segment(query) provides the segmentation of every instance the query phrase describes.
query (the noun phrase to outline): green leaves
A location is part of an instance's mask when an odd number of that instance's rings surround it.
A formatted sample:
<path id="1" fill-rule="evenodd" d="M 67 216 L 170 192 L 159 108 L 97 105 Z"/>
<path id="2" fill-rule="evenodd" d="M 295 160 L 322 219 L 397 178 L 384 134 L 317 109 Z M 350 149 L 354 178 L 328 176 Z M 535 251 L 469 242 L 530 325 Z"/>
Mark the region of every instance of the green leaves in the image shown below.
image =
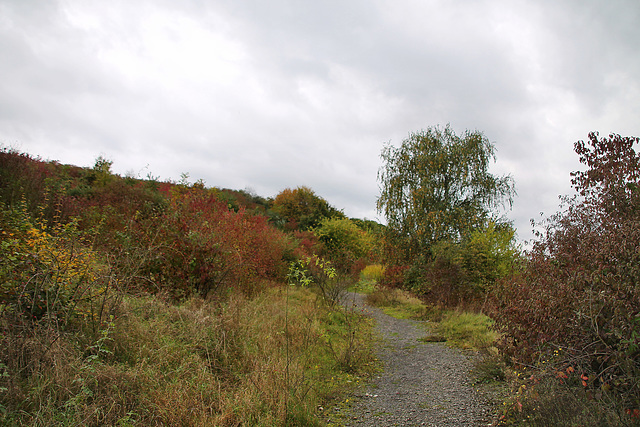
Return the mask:
<path id="1" fill-rule="evenodd" d="M 286 220 L 288 229 L 308 230 L 314 228 L 325 218 L 344 218 L 344 214 L 330 205 L 326 200 L 316 195 L 314 191 L 307 187 L 302 186 L 294 189 L 287 188 L 278 194 L 273 203 L 273 210 L 279 215 Z"/>
<path id="2" fill-rule="evenodd" d="M 366 258 L 374 249 L 375 242 L 372 234 L 363 230 L 352 221 L 346 218 L 325 218 L 320 223 L 318 227 L 313 230 L 314 234 L 323 245 L 325 253 L 336 265 L 339 269 L 347 271 L 357 260 Z"/>
<path id="3" fill-rule="evenodd" d="M 381 156 L 385 163 L 377 175 L 382 187 L 377 204 L 378 210 L 385 215 L 390 229 L 401 239 L 406 239 L 405 250 L 412 254 L 424 251 L 435 242 L 446 239 L 456 241 L 492 216 L 492 210 L 507 203 L 511 204 L 515 192 L 512 178 L 508 176 L 496 177 L 488 172 L 490 161 L 495 159 L 495 148 L 480 131 L 467 131 L 460 137 L 448 125 L 443 129 L 435 126 L 409 135 L 397 149 L 389 145 L 383 149 Z"/>
<path id="4" fill-rule="evenodd" d="M 307 265 L 311 262 L 308 258 L 307 260 L 297 260 L 290 263 L 288 272 L 287 277 L 289 285 L 298 285 L 304 287 L 310 286 L 313 281 L 313 277 L 307 274 Z"/>

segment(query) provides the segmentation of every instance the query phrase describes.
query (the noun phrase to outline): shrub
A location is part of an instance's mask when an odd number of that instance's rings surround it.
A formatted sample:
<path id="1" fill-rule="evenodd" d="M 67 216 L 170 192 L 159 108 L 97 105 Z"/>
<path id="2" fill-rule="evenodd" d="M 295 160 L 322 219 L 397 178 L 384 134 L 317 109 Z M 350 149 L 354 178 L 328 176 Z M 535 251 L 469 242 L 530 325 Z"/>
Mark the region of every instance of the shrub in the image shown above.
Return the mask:
<path id="1" fill-rule="evenodd" d="M 76 318 L 88 318 L 95 323 L 100 323 L 109 313 L 111 293 L 115 284 L 110 273 L 94 252 L 86 246 L 85 237 L 78 229 L 76 221 L 65 224 L 57 222 L 48 227 L 42 220 L 33 221 L 24 208 L 20 210 L 4 210 L 0 212 L 0 222 L 4 226 L 0 240 L 0 255 L 3 259 L 0 269 L 0 315 L 13 317 L 21 324 L 45 322 L 60 327 L 64 327 Z"/>
<path id="2" fill-rule="evenodd" d="M 333 261 L 337 268 L 343 271 L 349 271 L 350 267 L 358 260 L 368 258 L 373 248 L 373 238 L 350 220 L 346 218 L 326 218 L 321 220 L 319 226 L 314 229 L 314 233 L 323 244 L 325 256 Z"/>
<path id="3" fill-rule="evenodd" d="M 317 256 L 291 262 L 289 270 L 288 279 L 291 284 L 298 284 L 304 286 L 309 286 L 313 285 L 320 293 L 325 304 L 331 307 L 333 307 L 340 303 L 347 289 L 353 282 L 349 277 L 338 272 L 333 266 L 331 262 Z"/>
<path id="4" fill-rule="evenodd" d="M 9 206 L 17 206 L 21 203 L 26 203 L 26 207 L 33 215 L 39 205 L 41 208 L 44 198 L 47 180 L 52 174 L 50 168 L 38 158 L 22 153 L 10 148 L 0 147 L 0 201 Z"/>
<path id="5" fill-rule="evenodd" d="M 171 289 L 171 283 L 182 283 L 187 293 L 194 291 L 204 297 L 222 291 L 233 289 L 250 294 L 259 290 L 253 288 L 257 282 L 284 278 L 286 266 L 284 258 L 287 252 L 293 249 L 289 238 L 282 232 L 270 226 L 265 217 L 247 214 L 242 208 L 237 212 L 230 210 L 213 196 L 205 193 L 195 191 L 171 197 L 169 212 L 162 219 L 162 225 L 158 239 L 163 243 L 162 250 L 151 264 L 148 271 L 163 288 Z"/>
<path id="6" fill-rule="evenodd" d="M 405 286 L 431 303 L 451 307 L 462 305 L 479 305 L 484 302 L 497 280 L 510 275 L 519 259 L 519 250 L 515 243 L 515 231 L 509 223 L 496 224 L 490 221 L 483 227 L 472 231 L 460 241 L 444 240 L 433 244 L 430 253 L 415 258 L 405 274 Z"/>
<path id="7" fill-rule="evenodd" d="M 106 351 L 105 342 L 110 323 L 119 306 L 121 295 L 119 291 L 119 277 L 98 253 L 93 251 L 88 244 L 86 235 L 78 230 L 77 223 L 73 221 L 65 224 L 55 221 L 48 226 L 42 218 L 32 219 L 24 206 L 20 209 L 0 209 L 0 224 L 2 231 L 0 238 L 0 319 L 0 422 L 14 422 L 1 417 L 10 410 L 21 406 L 22 411 L 42 411 L 42 416 L 58 423 L 71 422 L 61 405 L 73 396 L 73 405 L 84 405 L 89 397 L 85 377 L 76 377 L 81 369 L 93 373 L 93 361 Z"/>
<path id="8" fill-rule="evenodd" d="M 273 201 L 272 207 L 275 212 L 287 221 L 286 229 L 291 230 L 309 230 L 315 227 L 325 218 L 343 218 L 344 214 L 330 205 L 327 201 L 316 195 L 314 191 L 307 187 L 302 186 L 292 190 L 288 188 L 279 193 Z"/>
<path id="9" fill-rule="evenodd" d="M 404 266 L 392 265 L 386 267 L 383 274 L 382 280 L 380 281 L 380 285 L 387 288 L 400 288 L 403 286 L 404 282 L 405 273 L 408 267 Z"/>
<path id="10" fill-rule="evenodd" d="M 638 362 L 640 355 L 640 254 L 640 157 L 634 148 L 639 139 L 614 135 L 600 139 L 597 133 L 590 133 L 588 145 L 580 140 L 574 147 L 588 170 L 573 173 L 573 184 L 579 195 L 573 198 L 565 198 L 565 210 L 549 218 L 544 232 L 528 254 L 528 259 L 519 272 L 496 289 L 497 307 L 495 315 L 498 325 L 505 334 L 503 350 L 523 364 L 549 359 L 554 350 L 564 349 L 564 357 L 556 362 L 554 369 L 561 371 L 570 366 L 588 379 L 583 386 L 595 394 L 599 390 L 613 390 L 617 396 L 619 413 L 640 409 L 640 369 Z"/>
<path id="11" fill-rule="evenodd" d="M 383 279 L 385 271 L 385 267 L 380 264 L 374 264 L 368 265 L 361 271 L 361 277 L 363 280 L 379 282 Z"/>

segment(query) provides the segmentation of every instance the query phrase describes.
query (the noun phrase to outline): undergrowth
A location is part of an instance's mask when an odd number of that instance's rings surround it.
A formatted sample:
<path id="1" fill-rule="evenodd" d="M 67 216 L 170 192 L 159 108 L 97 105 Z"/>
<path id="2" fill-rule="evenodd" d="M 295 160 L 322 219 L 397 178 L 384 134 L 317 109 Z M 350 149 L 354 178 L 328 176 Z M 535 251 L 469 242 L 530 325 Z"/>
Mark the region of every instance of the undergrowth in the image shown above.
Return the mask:
<path id="1" fill-rule="evenodd" d="M 638 426 L 638 414 L 616 410 L 617 398 L 614 393 L 591 387 L 588 382 L 588 377 L 569 367 L 563 371 L 557 371 L 541 363 L 529 366 L 512 366 L 505 369 L 506 381 L 506 388 L 503 392 L 499 426 L 585 426 Z"/>
<path id="2" fill-rule="evenodd" d="M 202 183 L 169 183 L 120 177 L 109 172 L 111 162 L 100 157 L 92 170 L 44 162 L 0 148 L 0 410 L 0 425 L 14 426 L 146 426 L 151 425 L 210 426 L 314 426 L 323 424 L 322 408 L 336 400 L 374 368 L 369 323 L 362 315 L 339 304 L 342 295 L 359 269 L 357 262 L 352 271 L 333 268 L 334 259 L 325 259 L 313 240 L 303 241 L 279 227 L 278 217 L 264 216 L 258 206 L 232 206 L 218 189 L 206 189 Z M 313 280 L 284 282 L 289 265 Z"/>
<path id="3" fill-rule="evenodd" d="M 116 314 L 93 343 L 84 343 L 82 336 L 75 334 L 46 335 L 33 333 L 40 341 L 27 343 L 31 348 L 30 360 L 21 371 L 3 367 L 0 422 L 4 425 L 205 425 L 231 426 L 322 425 L 319 408 L 328 401 L 339 398 L 359 375 L 367 375 L 373 359 L 367 346 L 369 327 L 357 314 L 338 310 L 329 310 L 318 302 L 317 295 L 309 289 L 292 288 L 286 291 L 278 287 L 251 299 L 236 295 L 224 304 L 211 303 L 195 297 L 179 305 L 169 304 L 156 297 L 125 297 Z M 16 341 L 20 339 L 5 328 L 4 341 Z M 288 328 L 285 328 L 285 304 L 288 304 Z"/>

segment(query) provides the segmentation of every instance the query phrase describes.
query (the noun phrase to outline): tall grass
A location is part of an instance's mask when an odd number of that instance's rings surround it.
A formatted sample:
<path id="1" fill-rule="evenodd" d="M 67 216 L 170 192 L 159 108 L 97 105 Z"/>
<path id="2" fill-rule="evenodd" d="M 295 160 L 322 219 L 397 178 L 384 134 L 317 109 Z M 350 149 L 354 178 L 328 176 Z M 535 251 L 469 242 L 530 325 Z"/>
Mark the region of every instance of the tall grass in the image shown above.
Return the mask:
<path id="1" fill-rule="evenodd" d="M 318 407 L 342 392 L 355 375 L 365 374 L 372 357 L 367 345 L 367 327 L 359 317 L 349 316 L 342 310 L 330 310 L 319 304 L 317 295 L 308 289 L 290 288 L 289 292 L 288 325 L 285 329 L 285 299 L 283 289 L 274 289 L 249 300 L 241 296 L 234 296 L 225 304 L 216 304 L 193 298 L 179 305 L 168 304 L 156 297 L 125 297 L 116 316 L 95 342 L 83 345 L 81 337 L 70 335 L 54 337 L 33 332 L 32 361 L 24 372 L 6 371 L 2 383 L 0 423 L 4 425 L 198 425 L 239 426 L 322 425 Z M 353 336 L 356 340 L 357 351 L 353 350 Z M 284 350 L 289 346 L 289 358 Z"/>
<path id="2" fill-rule="evenodd" d="M 493 321 L 484 314 L 454 310 L 445 313 L 442 319 L 439 323 L 436 329 L 440 334 L 447 338 L 447 342 L 460 348 L 477 350 L 488 349 L 495 345 L 498 335 L 493 328 Z"/>

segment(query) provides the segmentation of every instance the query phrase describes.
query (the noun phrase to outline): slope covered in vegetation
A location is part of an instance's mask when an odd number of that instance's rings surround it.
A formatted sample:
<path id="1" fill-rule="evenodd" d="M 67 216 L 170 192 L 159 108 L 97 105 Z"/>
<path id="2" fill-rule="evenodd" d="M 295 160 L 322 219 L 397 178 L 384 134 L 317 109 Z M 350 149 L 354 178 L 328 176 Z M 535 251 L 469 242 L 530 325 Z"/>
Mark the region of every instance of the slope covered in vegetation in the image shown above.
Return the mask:
<path id="1" fill-rule="evenodd" d="M 243 192 L 207 188 L 201 183 L 171 183 L 120 177 L 110 172 L 111 163 L 100 157 L 93 168 L 82 168 L 43 161 L 10 149 L 0 151 L 0 422 L 9 425 L 319 425 L 318 408 L 372 368 L 368 325 L 362 317 L 335 304 L 335 300 L 373 254 L 372 233 L 351 223 L 337 209 L 325 209 L 313 228 L 295 226 L 279 214 L 279 203 Z M 343 253 L 322 241 L 333 232 L 332 238 L 351 239 L 354 249 Z M 312 193 L 305 195 L 329 206 L 324 200 Z"/>
<path id="2" fill-rule="evenodd" d="M 574 148 L 585 168 L 572 174 L 576 196 L 564 198 L 563 210 L 549 219 L 528 252 L 519 249 L 511 222 L 497 214 L 497 206 L 510 202 L 515 190 L 509 177 L 495 177 L 488 173 L 488 162 L 494 155 L 493 146 L 477 131 L 458 136 L 447 127 L 411 135 L 401 149 L 383 149 L 382 192 L 378 205 L 389 221 L 386 227 L 371 221 L 350 219 L 306 187 L 286 189 L 270 200 L 246 192 L 204 187 L 203 183 L 176 183 L 120 177 L 110 172 L 111 163 L 100 157 L 92 169 L 47 162 L 7 149 L 0 151 L 0 422 L 10 425 L 154 425 L 322 425 L 321 408 L 373 368 L 368 321 L 337 303 L 343 291 L 363 276 L 360 285 L 391 312 L 439 321 L 438 333 L 451 344 L 470 343 L 488 355 L 479 368 L 481 382 L 496 383 L 504 395 L 499 408 L 503 425 L 640 425 L 640 160 L 638 138 L 590 134 L 588 142 L 578 141 Z M 411 292 L 410 305 L 399 303 Z"/>

